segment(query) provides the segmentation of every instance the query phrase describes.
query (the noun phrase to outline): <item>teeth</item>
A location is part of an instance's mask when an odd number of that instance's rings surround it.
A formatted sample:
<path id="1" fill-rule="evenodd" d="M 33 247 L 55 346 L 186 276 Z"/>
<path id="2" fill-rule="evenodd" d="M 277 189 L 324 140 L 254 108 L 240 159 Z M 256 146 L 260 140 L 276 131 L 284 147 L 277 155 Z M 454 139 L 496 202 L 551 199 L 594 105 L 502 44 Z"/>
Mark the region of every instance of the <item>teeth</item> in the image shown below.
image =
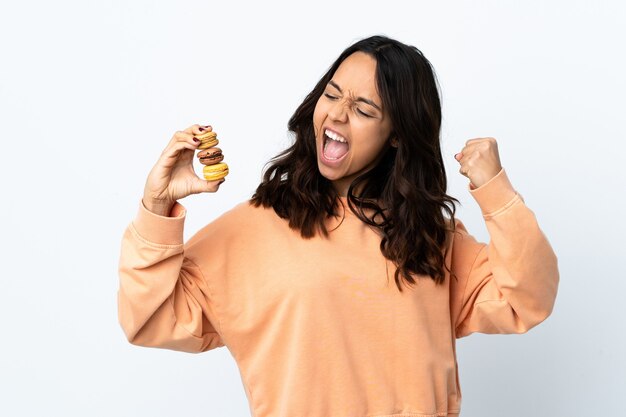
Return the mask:
<path id="1" fill-rule="evenodd" d="M 330 138 L 336 141 L 342 142 L 345 143 L 347 142 L 343 137 L 329 130 L 325 130 L 325 134 Z"/>

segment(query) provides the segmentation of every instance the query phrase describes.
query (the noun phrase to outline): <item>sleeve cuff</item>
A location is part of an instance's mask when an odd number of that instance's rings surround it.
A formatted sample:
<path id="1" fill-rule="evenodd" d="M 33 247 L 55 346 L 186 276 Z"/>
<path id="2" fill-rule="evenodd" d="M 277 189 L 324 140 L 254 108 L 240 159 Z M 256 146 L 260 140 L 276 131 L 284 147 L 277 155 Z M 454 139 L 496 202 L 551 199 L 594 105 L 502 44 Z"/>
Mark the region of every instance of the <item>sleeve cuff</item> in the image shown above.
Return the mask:
<path id="1" fill-rule="evenodd" d="M 140 236 L 146 240 L 154 244 L 171 245 L 183 244 L 184 235 L 183 234 L 186 215 L 186 209 L 180 203 L 176 202 L 172 208 L 170 215 L 171 217 L 162 216 L 152 212 L 147 209 L 141 200 L 137 214 L 132 223 L 135 229 Z"/>
<path id="2" fill-rule="evenodd" d="M 516 197 L 517 193 L 513 187 L 504 168 L 486 183 L 477 188 L 473 188 L 470 182 L 468 186 L 469 191 L 476 201 L 481 209 L 483 215 L 487 216 L 492 214 L 504 207 Z"/>

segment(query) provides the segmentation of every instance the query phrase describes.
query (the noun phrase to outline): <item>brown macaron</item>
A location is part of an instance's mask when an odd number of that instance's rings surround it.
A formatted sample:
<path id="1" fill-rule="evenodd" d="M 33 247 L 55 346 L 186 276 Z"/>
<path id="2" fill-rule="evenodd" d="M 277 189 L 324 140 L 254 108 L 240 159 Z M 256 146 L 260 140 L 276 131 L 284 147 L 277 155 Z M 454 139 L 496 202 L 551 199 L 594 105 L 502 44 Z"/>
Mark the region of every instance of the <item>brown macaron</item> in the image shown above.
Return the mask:
<path id="1" fill-rule="evenodd" d="M 197 154 L 200 162 L 204 165 L 211 165 L 216 164 L 220 162 L 224 159 L 224 156 L 221 149 L 217 147 L 213 147 L 208 149 L 203 150 Z"/>

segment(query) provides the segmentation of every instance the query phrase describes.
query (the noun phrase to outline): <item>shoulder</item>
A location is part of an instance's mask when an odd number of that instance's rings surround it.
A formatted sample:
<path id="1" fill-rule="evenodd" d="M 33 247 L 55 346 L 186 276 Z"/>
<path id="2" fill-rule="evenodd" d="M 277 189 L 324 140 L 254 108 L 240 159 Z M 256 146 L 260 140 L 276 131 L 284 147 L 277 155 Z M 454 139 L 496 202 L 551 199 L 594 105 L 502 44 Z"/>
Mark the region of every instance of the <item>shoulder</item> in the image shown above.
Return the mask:
<path id="1" fill-rule="evenodd" d="M 239 252 L 253 241 L 263 236 L 263 229 L 267 222 L 268 214 L 263 207 L 255 207 L 247 199 L 236 204 L 205 225 L 192 235 L 190 239 L 186 241 L 184 249 L 185 257 L 202 266 L 208 259 L 225 261 L 229 253 L 235 253 Z"/>
<path id="2" fill-rule="evenodd" d="M 193 245 L 196 241 L 205 240 L 208 236 L 213 240 L 227 241 L 241 236 L 248 237 L 252 236 L 262 228 L 267 227 L 267 223 L 277 218 L 273 209 L 261 206 L 255 207 L 250 200 L 243 200 L 233 206 L 229 209 L 225 211 L 194 234 L 188 243 Z"/>
<path id="3" fill-rule="evenodd" d="M 263 227 L 269 223 L 275 221 L 279 218 L 272 207 L 265 207 L 261 205 L 255 206 L 249 198 L 237 204 L 222 215 L 223 219 L 220 220 L 223 222 L 250 226 L 254 225 L 257 228 Z"/>

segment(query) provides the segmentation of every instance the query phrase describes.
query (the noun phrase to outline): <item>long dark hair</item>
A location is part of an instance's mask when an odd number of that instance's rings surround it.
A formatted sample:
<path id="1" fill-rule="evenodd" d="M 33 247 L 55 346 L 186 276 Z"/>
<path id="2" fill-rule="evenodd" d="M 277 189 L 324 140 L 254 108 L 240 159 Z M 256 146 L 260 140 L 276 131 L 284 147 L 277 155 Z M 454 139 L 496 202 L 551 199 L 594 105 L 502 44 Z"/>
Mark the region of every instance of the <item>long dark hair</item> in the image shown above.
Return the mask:
<path id="1" fill-rule="evenodd" d="M 444 283 L 444 262 L 448 231 L 455 232 L 455 201 L 460 204 L 458 200 L 446 194 L 447 181 L 440 145 L 441 107 L 437 81 L 432 66 L 419 49 L 384 36 L 373 36 L 357 42 L 345 49 L 296 110 L 288 122 L 288 130 L 295 135 L 295 142 L 268 162 L 261 182 L 250 200 L 255 206 L 272 207 L 279 217 L 289 220 L 289 227 L 300 231 L 302 238 L 312 238 L 319 230 L 326 238 L 329 234 L 324 221 L 334 214 L 339 197 L 330 180 L 321 175 L 318 168 L 313 117 L 315 107 L 326 86 L 342 62 L 353 53 L 359 51 L 367 53 L 376 60 L 376 82 L 383 104 L 389 114 L 397 147 L 388 146 L 377 165 L 354 180 L 348 188 L 348 206 L 360 220 L 376 228 L 382 238 L 380 249 L 383 255 L 396 265 L 395 282 L 401 292 L 400 274 L 410 284 L 416 283 L 410 273 L 427 275 L 438 284 Z M 367 217 L 362 209 L 374 209 L 372 217 Z M 447 212 L 451 220 L 447 222 L 442 211 Z M 362 188 L 359 197 L 351 193 Z M 383 221 L 377 222 L 373 219 L 380 215 Z M 359 211 L 354 209 L 358 202 Z"/>

